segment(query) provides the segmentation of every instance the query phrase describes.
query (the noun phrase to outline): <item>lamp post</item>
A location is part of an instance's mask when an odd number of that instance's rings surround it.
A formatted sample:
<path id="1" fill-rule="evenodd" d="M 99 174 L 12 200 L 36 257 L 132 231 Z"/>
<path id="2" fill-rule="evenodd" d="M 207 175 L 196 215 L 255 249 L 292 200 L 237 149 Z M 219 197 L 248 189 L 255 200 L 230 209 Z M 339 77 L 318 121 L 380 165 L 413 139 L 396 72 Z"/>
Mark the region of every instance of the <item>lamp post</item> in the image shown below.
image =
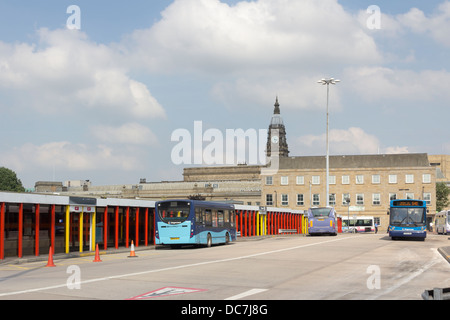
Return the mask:
<path id="1" fill-rule="evenodd" d="M 327 120 L 326 121 L 326 205 L 328 208 L 329 204 L 329 113 L 328 109 L 329 101 L 329 85 L 332 84 L 334 85 L 340 81 L 333 78 L 328 78 L 330 79 L 322 79 L 318 81 L 318 83 L 323 85 L 327 85 L 327 97 L 326 116 Z"/>

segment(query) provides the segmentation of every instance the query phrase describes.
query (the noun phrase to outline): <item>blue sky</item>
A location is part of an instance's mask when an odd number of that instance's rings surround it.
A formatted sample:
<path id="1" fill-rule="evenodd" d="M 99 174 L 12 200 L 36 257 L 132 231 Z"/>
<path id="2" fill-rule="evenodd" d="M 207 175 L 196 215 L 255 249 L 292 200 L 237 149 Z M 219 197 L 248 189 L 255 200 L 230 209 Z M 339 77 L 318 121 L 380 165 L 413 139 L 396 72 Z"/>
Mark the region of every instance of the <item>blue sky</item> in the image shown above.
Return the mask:
<path id="1" fill-rule="evenodd" d="M 0 165 L 15 170 L 26 187 L 33 187 L 36 181 L 90 179 L 94 185 L 138 183 L 141 177 L 149 181 L 182 180 L 182 168 L 192 165 L 175 165 L 172 152 L 179 142 L 170 140 L 176 129 L 185 129 L 194 136 L 194 121 L 202 121 L 203 130 L 214 129 L 225 134 L 227 129 L 259 130 L 268 128 L 276 95 L 279 99 L 291 156 L 325 154 L 325 122 L 326 90 L 316 82 L 323 77 L 339 78 L 342 82 L 330 88 L 330 154 L 357 154 L 423 152 L 431 154 L 450 154 L 450 142 L 448 138 L 449 101 L 450 1 L 259 0 L 255 1 L 196 0 L 74 1 L 49 0 L 40 2 L 2 0 L 0 6 Z M 68 30 L 66 23 L 71 14 L 66 12 L 70 4 L 80 7 L 80 30 Z M 369 28 L 368 23 L 377 17 L 366 9 L 375 4 L 380 10 L 379 28 Z"/>

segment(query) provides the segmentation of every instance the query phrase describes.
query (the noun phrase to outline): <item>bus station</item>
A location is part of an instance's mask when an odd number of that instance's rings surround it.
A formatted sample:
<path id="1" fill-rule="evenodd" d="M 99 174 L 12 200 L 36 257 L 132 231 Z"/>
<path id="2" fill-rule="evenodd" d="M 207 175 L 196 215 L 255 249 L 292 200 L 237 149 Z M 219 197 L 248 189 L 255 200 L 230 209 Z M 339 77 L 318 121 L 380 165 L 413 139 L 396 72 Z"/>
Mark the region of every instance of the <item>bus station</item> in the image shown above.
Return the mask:
<path id="1" fill-rule="evenodd" d="M 24 193 L 18 193 L 0 192 L 0 260 L 10 257 L 21 258 L 28 256 L 47 256 L 51 247 L 54 254 L 88 253 L 95 251 L 97 244 L 101 250 L 112 251 L 121 248 L 129 248 L 132 242 L 136 247 L 151 247 L 155 245 L 155 216 L 155 201 L 134 199 L 81 197 Z M 248 237 L 283 234 L 305 234 L 307 230 L 307 220 L 301 211 L 282 208 L 235 205 L 237 235 L 241 237 Z"/>

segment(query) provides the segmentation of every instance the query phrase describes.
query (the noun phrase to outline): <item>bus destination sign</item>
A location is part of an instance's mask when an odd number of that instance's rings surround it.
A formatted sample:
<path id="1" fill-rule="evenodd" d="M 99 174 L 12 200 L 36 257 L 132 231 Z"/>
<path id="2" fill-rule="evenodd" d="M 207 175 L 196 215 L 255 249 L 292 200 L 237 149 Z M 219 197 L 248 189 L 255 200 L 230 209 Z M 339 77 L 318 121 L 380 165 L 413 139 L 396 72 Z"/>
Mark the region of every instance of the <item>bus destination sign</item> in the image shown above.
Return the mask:
<path id="1" fill-rule="evenodd" d="M 400 200 L 398 201 L 394 201 L 393 205 L 396 206 L 423 206 L 423 201 L 411 200 Z"/>

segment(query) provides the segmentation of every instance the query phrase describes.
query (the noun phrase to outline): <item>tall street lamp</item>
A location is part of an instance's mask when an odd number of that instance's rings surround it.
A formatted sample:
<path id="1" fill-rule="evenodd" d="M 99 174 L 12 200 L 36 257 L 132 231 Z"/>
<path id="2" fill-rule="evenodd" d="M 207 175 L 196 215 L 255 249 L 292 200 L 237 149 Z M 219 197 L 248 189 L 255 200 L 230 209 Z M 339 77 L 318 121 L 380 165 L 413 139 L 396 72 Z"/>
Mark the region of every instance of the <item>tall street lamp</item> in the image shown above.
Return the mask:
<path id="1" fill-rule="evenodd" d="M 329 206 L 329 113 L 328 109 L 329 101 L 329 85 L 332 84 L 334 85 L 340 81 L 333 78 L 328 78 L 330 79 L 322 79 L 318 81 L 318 83 L 323 85 L 327 85 L 327 102 L 326 119 L 327 117 L 326 124 L 326 206 Z"/>

